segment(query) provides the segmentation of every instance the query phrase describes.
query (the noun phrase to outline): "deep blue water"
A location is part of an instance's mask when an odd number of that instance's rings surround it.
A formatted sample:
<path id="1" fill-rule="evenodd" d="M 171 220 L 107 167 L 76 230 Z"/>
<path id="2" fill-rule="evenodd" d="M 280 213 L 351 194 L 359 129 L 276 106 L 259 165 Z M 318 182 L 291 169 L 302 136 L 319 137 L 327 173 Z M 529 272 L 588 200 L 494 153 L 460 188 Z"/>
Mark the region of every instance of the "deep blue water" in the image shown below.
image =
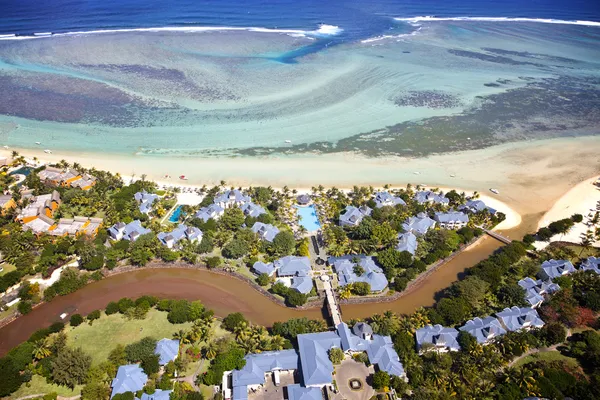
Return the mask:
<path id="1" fill-rule="evenodd" d="M 345 30 L 333 40 L 338 42 L 375 36 L 399 27 L 391 18 L 431 15 L 441 17 L 471 16 L 549 18 L 554 19 L 600 21 L 600 2 L 596 0 L 371 0 L 279 0 L 120 0 L 0 0 L 0 34 L 16 34 L 27 35 L 43 32 L 58 33 L 107 29 L 177 26 L 210 26 L 257 27 L 314 30 L 320 24 L 336 25 Z"/>

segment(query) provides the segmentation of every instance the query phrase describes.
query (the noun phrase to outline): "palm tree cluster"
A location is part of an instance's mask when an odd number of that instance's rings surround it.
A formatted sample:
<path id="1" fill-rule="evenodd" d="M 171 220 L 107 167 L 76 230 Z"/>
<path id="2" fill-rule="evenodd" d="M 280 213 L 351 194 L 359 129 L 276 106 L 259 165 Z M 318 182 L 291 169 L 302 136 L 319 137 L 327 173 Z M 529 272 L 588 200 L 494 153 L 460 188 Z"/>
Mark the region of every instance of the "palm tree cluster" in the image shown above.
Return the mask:
<path id="1" fill-rule="evenodd" d="M 285 344 L 285 339 L 278 335 L 269 335 L 269 334 L 265 327 L 258 325 L 250 325 L 246 322 L 242 322 L 234 328 L 235 339 L 238 346 L 248 353 L 259 353 L 263 351 L 282 350 Z"/>

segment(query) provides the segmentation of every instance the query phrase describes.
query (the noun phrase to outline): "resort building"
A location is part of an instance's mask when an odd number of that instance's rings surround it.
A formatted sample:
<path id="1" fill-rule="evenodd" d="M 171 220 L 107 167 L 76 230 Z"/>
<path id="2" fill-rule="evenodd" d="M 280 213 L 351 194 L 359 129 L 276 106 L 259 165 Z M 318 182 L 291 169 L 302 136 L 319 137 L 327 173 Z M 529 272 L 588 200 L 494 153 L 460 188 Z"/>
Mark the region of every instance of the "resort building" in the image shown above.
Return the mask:
<path id="1" fill-rule="evenodd" d="M 143 389 L 148 380 L 148 376 L 144 372 L 138 364 L 131 364 L 129 365 L 124 365 L 119 367 L 116 375 L 111 384 L 112 389 L 111 398 L 118 394 L 128 392 L 136 392 Z"/>
<path id="2" fill-rule="evenodd" d="M 217 204 L 212 204 L 207 207 L 201 208 L 195 215 L 195 217 L 201 219 L 206 222 L 210 219 L 218 220 L 224 213 L 224 209 Z"/>
<path id="3" fill-rule="evenodd" d="M 28 219 L 28 222 L 23 223 L 22 229 L 26 231 L 31 231 L 37 235 L 48 232 L 50 228 L 54 225 L 55 221 L 53 219 L 42 214 L 38 216 L 33 219 Z"/>
<path id="4" fill-rule="evenodd" d="M 418 245 L 417 241 L 417 237 L 411 232 L 403 233 L 398 235 L 398 243 L 396 247 L 396 250 L 401 252 L 406 251 L 414 256 Z"/>
<path id="5" fill-rule="evenodd" d="M 265 224 L 260 222 L 256 222 L 252 227 L 251 230 L 255 233 L 262 239 L 269 242 L 272 242 L 276 235 L 280 232 L 278 228 L 270 224 Z"/>
<path id="6" fill-rule="evenodd" d="M 539 274 L 541 278 L 545 280 L 550 279 L 550 280 L 561 276 L 565 276 L 570 274 L 576 271 L 573 265 L 570 261 L 564 260 L 556 260 L 552 259 L 542 263 L 541 270 Z"/>
<path id="7" fill-rule="evenodd" d="M 544 301 L 544 294 L 550 294 L 560 290 L 560 286 L 550 281 L 536 280 L 529 277 L 520 280 L 518 283 L 525 291 L 525 298 L 533 308 L 539 307 Z"/>
<path id="8" fill-rule="evenodd" d="M 246 203 L 251 202 L 251 198 L 247 195 L 243 194 L 240 190 L 236 189 L 227 191 L 215 197 L 214 204 L 216 204 L 223 209 L 236 207 L 240 207 Z"/>
<path id="9" fill-rule="evenodd" d="M 382 292 L 388 285 L 388 281 L 380 267 L 376 265 L 372 257 L 361 255 L 351 255 L 353 256 L 333 257 L 329 257 L 328 263 L 333 266 L 338 275 L 339 285 L 343 287 L 349 284 L 360 282 L 364 282 L 369 284 L 372 292 Z"/>
<path id="10" fill-rule="evenodd" d="M 139 206 L 139 211 L 144 214 L 149 214 L 152 210 L 152 206 L 155 201 L 158 200 L 158 195 L 149 193 L 145 191 L 138 192 L 134 194 L 134 197 Z"/>
<path id="11" fill-rule="evenodd" d="M 78 171 L 70 169 L 62 169 L 54 167 L 47 167 L 38 173 L 38 175 L 41 181 L 50 186 L 58 186 L 79 188 L 83 190 L 89 190 L 96 182 L 96 178 L 88 174 L 80 174 Z"/>
<path id="12" fill-rule="evenodd" d="M 224 373 L 222 391 L 225 399 L 246 400 L 249 392 L 254 392 L 258 390 L 266 383 L 267 379 L 272 378 L 276 386 L 280 384 L 282 376 L 293 377 L 295 371 L 301 370 L 301 382 L 295 382 L 287 386 L 288 399 L 316 400 L 323 398 L 321 389 L 326 386 L 331 386 L 333 382 L 334 367 L 329 357 L 329 351 L 334 348 L 338 348 L 347 353 L 362 352 L 366 351 L 371 364 L 375 365 L 378 369 L 400 377 L 405 378 L 405 372 L 389 336 L 373 335 L 369 325 L 360 322 L 362 328 L 351 331 L 345 323 L 340 323 L 335 331 L 305 334 L 297 335 L 298 351 L 293 350 L 273 351 L 256 354 L 250 354 L 245 357 L 246 365 L 240 370 L 228 371 Z"/>
<path id="13" fill-rule="evenodd" d="M 358 226 L 362 220 L 366 216 L 370 216 L 372 212 L 372 209 L 365 205 L 358 208 L 350 205 L 346 207 L 344 214 L 339 215 L 339 226 Z"/>
<path id="14" fill-rule="evenodd" d="M 95 237 L 103 223 L 103 218 L 92 218 L 77 216 L 73 218 L 62 218 L 49 229 L 48 233 L 55 236 L 73 236 L 86 235 L 90 237 Z"/>
<path id="15" fill-rule="evenodd" d="M 414 217 L 410 217 L 403 223 L 402 227 L 404 231 L 412 233 L 417 236 L 422 236 L 426 234 L 428 230 L 434 228 L 437 222 L 430 218 L 424 213 L 420 213 Z"/>
<path id="16" fill-rule="evenodd" d="M 432 350 L 439 352 L 456 351 L 460 350 L 460 346 L 457 340 L 459 332 L 456 328 L 443 327 L 440 323 L 435 325 L 428 325 L 417 330 L 415 334 L 416 344 L 418 350 L 421 351 L 423 345 L 427 345 Z"/>
<path id="17" fill-rule="evenodd" d="M 308 276 L 311 271 L 311 266 L 310 261 L 308 257 L 291 256 L 287 256 L 282 258 L 275 261 L 274 265 L 277 270 L 277 275 L 282 277 L 291 276 Z"/>
<path id="18" fill-rule="evenodd" d="M 260 275 L 264 273 L 272 277 L 276 270 L 276 269 L 273 263 L 265 263 L 261 261 L 257 261 L 253 266 L 253 269 L 257 275 Z"/>
<path id="19" fill-rule="evenodd" d="M 430 191 L 420 191 L 415 194 L 414 199 L 420 204 L 433 203 L 448 205 L 450 200 L 443 195 Z"/>
<path id="20" fill-rule="evenodd" d="M 114 240 L 126 240 L 133 241 L 137 240 L 140 236 L 146 234 L 151 233 L 150 229 L 143 228 L 139 220 L 135 220 L 127 224 L 120 222 L 114 225 L 108 229 L 109 236 Z"/>
<path id="21" fill-rule="evenodd" d="M 459 330 L 467 332 L 476 338 L 477 342 L 481 344 L 486 344 L 493 339 L 507 333 L 500 323 L 498 319 L 489 316 L 482 319 L 478 317 L 468 321 L 465 325 L 459 328 Z"/>
<path id="22" fill-rule="evenodd" d="M 311 197 L 307 194 L 302 194 L 298 196 L 297 197 L 297 203 L 301 205 L 308 205 L 311 201 Z"/>
<path id="23" fill-rule="evenodd" d="M 313 288 L 313 281 L 311 276 L 312 268 L 308 257 L 287 256 L 270 263 L 257 262 L 253 265 L 253 269 L 258 275 L 265 273 L 272 277 L 276 273 L 279 278 L 278 281 L 283 283 L 287 286 L 301 293 L 306 294 L 310 293 Z"/>
<path id="24" fill-rule="evenodd" d="M 251 202 L 249 202 L 244 204 L 240 207 L 243 212 L 245 216 L 253 217 L 255 218 L 263 214 L 267 214 L 264 208 L 258 205 Z"/>
<path id="25" fill-rule="evenodd" d="M 513 305 L 513 307 L 504 309 L 503 311 L 496 313 L 496 316 L 504 328 L 508 331 L 528 330 L 532 328 L 540 328 L 545 325 L 539 316 L 537 310 L 530 307 L 521 308 Z"/>
<path id="26" fill-rule="evenodd" d="M 141 400 L 169 400 L 170 398 L 170 394 L 174 391 L 170 390 L 165 390 L 157 389 L 151 394 L 143 393 L 140 399 Z"/>
<path id="27" fill-rule="evenodd" d="M 75 188 L 79 188 L 83 190 L 88 190 L 92 188 L 96 183 L 96 178 L 93 176 L 86 173 L 86 174 L 81 175 L 80 178 L 75 180 L 71 182 L 71 187 Z"/>
<path id="28" fill-rule="evenodd" d="M 374 200 L 378 209 L 385 206 L 394 206 L 399 204 L 402 205 L 406 205 L 406 202 L 402 198 L 393 196 L 388 191 L 382 191 L 375 194 Z"/>
<path id="29" fill-rule="evenodd" d="M 600 274 L 600 258 L 599 258 L 593 256 L 589 257 L 584 261 L 583 261 L 580 267 L 581 272 L 582 271 L 592 271 L 596 273 L 596 274 Z"/>
<path id="30" fill-rule="evenodd" d="M 160 232 L 157 237 L 161 243 L 170 249 L 177 247 L 179 243 L 182 239 L 186 239 L 192 243 L 195 243 L 202 240 L 203 232 L 199 228 L 195 227 L 189 227 L 184 224 L 179 224 L 177 228 L 170 232 Z"/>
<path id="31" fill-rule="evenodd" d="M 173 361 L 178 357 L 179 351 L 179 340 L 172 339 L 168 339 L 164 338 L 157 342 L 155 350 L 155 354 L 159 356 L 159 365 L 165 365 L 171 361 Z"/>
<path id="32" fill-rule="evenodd" d="M 436 212 L 434 218 L 440 228 L 447 229 L 459 229 L 466 226 L 469 221 L 468 215 L 462 212 L 450 211 L 452 212 Z"/>
<path id="33" fill-rule="evenodd" d="M 465 204 L 459 207 L 459 210 L 462 211 L 472 213 L 477 213 L 486 210 L 492 215 L 496 214 L 497 210 L 487 206 L 482 200 L 468 200 Z"/>
<path id="34" fill-rule="evenodd" d="M 4 215 L 11 209 L 16 208 L 16 203 L 14 199 L 13 199 L 11 195 L 3 195 L 1 196 L 0 197 L 0 212 L 3 216 Z"/>
<path id="35" fill-rule="evenodd" d="M 42 215 L 46 216 L 50 218 L 53 217 L 54 213 L 58 208 L 61 202 L 60 195 L 56 190 L 49 194 L 30 197 L 29 202 L 26 207 L 21 209 L 17 217 L 21 222 L 26 223 Z"/>

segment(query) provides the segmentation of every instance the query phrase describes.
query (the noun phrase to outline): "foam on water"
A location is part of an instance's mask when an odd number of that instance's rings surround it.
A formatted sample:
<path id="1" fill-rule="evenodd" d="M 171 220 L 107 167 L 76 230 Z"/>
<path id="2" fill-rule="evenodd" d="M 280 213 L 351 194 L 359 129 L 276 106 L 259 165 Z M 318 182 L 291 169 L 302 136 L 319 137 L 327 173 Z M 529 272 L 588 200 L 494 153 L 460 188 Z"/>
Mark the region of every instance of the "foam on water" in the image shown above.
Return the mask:
<path id="1" fill-rule="evenodd" d="M 600 27 L 600 22 L 592 21 L 585 21 L 577 20 L 573 21 L 556 19 L 532 18 L 508 17 L 471 17 L 467 16 L 461 17 L 447 17 L 425 16 L 415 16 L 417 17 L 401 18 L 393 18 L 396 20 L 411 23 L 438 21 L 469 21 L 492 22 L 531 22 L 535 23 L 558 24 L 592 26 L 596 26 Z"/>

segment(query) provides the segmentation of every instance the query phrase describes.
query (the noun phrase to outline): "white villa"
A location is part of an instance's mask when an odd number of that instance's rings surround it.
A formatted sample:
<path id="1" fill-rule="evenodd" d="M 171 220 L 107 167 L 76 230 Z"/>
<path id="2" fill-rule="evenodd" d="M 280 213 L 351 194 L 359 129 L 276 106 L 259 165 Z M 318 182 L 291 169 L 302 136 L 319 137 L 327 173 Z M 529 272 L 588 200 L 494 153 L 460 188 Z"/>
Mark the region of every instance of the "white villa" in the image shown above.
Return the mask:
<path id="1" fill-rule="evenodd" d="M 456 351 L 460 350 L 460 346 L 457 340 L 459 332 L 456 328 L 443 327 L 440 323 L 435 325 L 428 325 L 417 330 L 415 334 L 417 349 L 420 351 L 425 343 L 431 345 L 431 349 L 439 352 Z"/>
<path id="2" fill-rule="evenodd" d="M 469 221 L 468 215 L 462 212 L 452 211 L 448 212 L 436 212 L 434 218 L 440 228 L 447 229 L 459 229 L 467 225 Z"/>
<path id="3" fill-rule="evenodd" d="M 364 217 L 371 215 L 372 209 L 365 205 L 358 208 L 350 205 L 346 207 L 344 214 L 340 214 L 339 218 L 339 222 L 340 226 L 350 226 L 352 227 L 357 226 L 360 224 Z"/>

